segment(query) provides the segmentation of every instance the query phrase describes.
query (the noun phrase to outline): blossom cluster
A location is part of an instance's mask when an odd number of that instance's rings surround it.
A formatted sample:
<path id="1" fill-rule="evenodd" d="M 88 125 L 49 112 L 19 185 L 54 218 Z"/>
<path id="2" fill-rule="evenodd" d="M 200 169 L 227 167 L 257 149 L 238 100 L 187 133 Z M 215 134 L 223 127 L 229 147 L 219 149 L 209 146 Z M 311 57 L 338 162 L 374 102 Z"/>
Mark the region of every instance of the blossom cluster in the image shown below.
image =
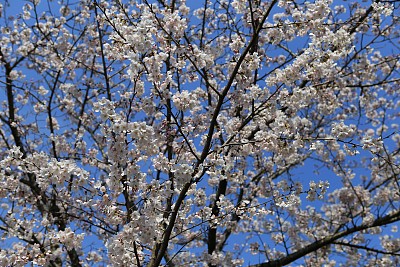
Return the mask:
<path id="1" fill-rule="evenodd" d="M 0 164 L 0 232 L 3 236 L 0 252 L 0 265 L 77 266 L 228 266 L 289 264 L 303 266 L 334 266 L 339 263 L 344 265 L 389 266 L 400 262 L 396 223 L 400 221 L 399 168 L 399 57 L 394 44 L 400 35 L 397 28 L 399 4 L 395 1 L 371 1 L 337 4 L 333 0 L 297 1 L 278 0 L 264 1 L 251 0 L 192 1 L 62 1 L 57 4 L 36 0 L 26 2 L 18 12 L 6 0 L 0 7 Z"/>

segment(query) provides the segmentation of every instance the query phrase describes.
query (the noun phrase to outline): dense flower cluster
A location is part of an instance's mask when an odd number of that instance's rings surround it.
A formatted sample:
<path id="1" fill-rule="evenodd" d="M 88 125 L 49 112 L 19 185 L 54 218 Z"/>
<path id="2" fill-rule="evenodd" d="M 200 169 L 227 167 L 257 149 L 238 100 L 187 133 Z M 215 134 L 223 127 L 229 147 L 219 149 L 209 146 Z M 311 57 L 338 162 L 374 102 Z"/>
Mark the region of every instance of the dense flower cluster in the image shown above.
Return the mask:
<path id="1" fill-rule="evenodd" d="M 399 112 L 400 56 L 396 43 L 399 37 L 399 4 L 395 1 L 346 1 L 318 0 L 305 2 L 293 0 L 147 1 L 123 0 L 119 1 L 87 0 L 50 2 L 29 0 L 21 8 L 9 1 L 0 2 L 0 167 L 0 232 L 2 236 L 0 266 L 161 266 L 281 266 L 293 264 L 297 266 L 389 266 L 400 265 L 400 246 L 396 224 L 400 221 Z"/>

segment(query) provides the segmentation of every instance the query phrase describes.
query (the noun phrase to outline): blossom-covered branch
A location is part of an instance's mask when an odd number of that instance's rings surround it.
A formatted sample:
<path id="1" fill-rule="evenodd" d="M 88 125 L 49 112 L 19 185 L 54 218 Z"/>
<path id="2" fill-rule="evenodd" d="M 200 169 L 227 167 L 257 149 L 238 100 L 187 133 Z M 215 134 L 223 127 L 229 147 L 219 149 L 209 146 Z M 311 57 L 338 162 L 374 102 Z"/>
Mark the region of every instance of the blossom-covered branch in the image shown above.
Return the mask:
<path id="1" fill-rule="evenodd" d="M 399 4 L 395 1 L 343 1 L 317 0 L 308 2 L 292 0 L 208 0 L 196 1 L 174 0 L 94 0 L 62 1 L 28 0 L 21 5 L 0 0 L 0 198 L 1 266 L 100 266 L 283 266 L 291 264 L 313 266 L 359 265 L 370 266 L 392 266 L 400 263 L 400 242 L 397 236 L 400 207 L 399 61 Z"/>

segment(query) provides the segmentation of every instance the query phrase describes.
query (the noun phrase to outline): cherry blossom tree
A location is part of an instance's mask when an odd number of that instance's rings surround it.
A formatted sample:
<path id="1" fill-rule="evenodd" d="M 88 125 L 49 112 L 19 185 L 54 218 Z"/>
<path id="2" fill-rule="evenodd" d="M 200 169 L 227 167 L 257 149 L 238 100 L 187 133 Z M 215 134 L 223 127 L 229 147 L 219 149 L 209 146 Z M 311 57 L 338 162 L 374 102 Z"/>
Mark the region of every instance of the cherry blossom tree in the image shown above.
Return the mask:
<path id="1" fill-rule="evenodd" d="M 399 44 L 399 1 L 382 1 L 212 0 L 187 1 L 183 0 L 61 0 L 57 2 L 51 0 L 1 1 L 0 5 L 0 101 L 0 200 L 1 266 L 240 266 L 396 266 L 400 265 L 400 240 L 396 224 L 400 221 Z"/>

